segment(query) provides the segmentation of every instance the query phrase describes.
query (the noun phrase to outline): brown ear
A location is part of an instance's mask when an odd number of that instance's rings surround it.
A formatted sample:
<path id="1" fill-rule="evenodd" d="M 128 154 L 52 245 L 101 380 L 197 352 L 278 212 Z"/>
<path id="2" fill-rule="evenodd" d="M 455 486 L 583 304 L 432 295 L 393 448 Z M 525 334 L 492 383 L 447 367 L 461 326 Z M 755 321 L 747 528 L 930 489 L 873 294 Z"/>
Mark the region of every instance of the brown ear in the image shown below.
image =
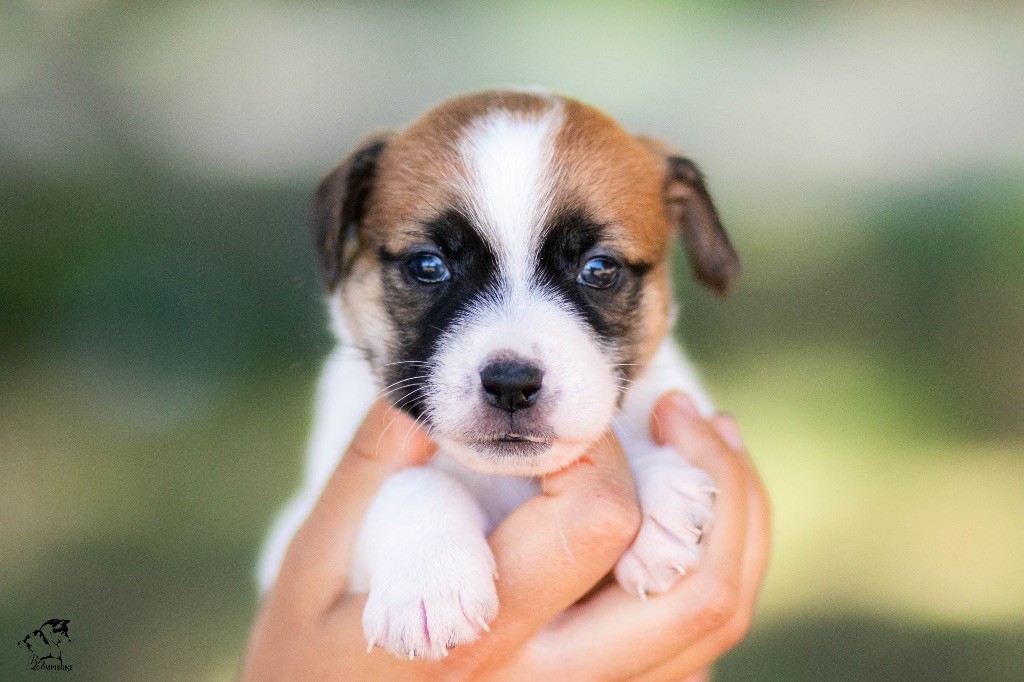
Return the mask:
<path id="1" fill-rule="evenodd" d="M 667 145 L 655 139 L 645 136 L 638 136 L 639 141 L 655 154 L 664 159 L 666 170 L 664 196 L 668 218 L 680 233 L 686 246 L 691 269 L 697 280 L 718 294 L 726 294 L 741 274 L 739 259 L 721 223 L 716 209 L 706 187 L 702 173 L 692 161 L 671 151 Z"/>
<path id="2" fill-rule="evenodd" d="M 702 173 L 691 160 L 677 155 L 668 155 L 665 194 L 666 205 L 670 219 L 679 227 L 686 245 L 692 271 L 698 280 L 718 294 L 726 294 L 739 276 L 741 271 L 739 259 L 720 221 L 717 211 L 707 190 Z"/>
<path id="3" fill-rule="evenodd" d="M 388 134 L 381 134 L 365 139 L 350 156 L 325 177 L 317 190 L 311 215 L 311 228 L 314 247 L 328 290 L 334 290 L 345 271 L 347 257 L 352 253 L 356 243 L 358 227 L 364 217 L 367 203 L 375 181 L 379 159 L 386 146 Z"/>

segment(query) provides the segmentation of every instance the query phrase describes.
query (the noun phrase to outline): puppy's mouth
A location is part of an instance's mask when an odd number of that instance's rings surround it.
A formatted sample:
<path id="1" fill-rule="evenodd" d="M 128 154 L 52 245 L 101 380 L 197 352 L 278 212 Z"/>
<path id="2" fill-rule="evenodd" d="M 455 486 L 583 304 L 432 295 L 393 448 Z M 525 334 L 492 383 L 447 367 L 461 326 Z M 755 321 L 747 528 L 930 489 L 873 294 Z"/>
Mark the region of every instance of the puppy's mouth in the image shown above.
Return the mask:
<path id="1" fill-rule="evenodd" d="M 508 433 L 491 440 L 491 442 L 514 443 L 534 443 L 547 444 L 551 443 L 547 439 L 515 433 Z"/>
<path id="2" fill-rule="evenodd" d="M 550 448 L 553 442 L 549 439 L 510 432 L 493 438 L 478 440 L 471 444 L 475 447 L 499 455 L 513 455 L 518 456 L 538 454 Z"/>
<path id="3" fill-rule="evenodd" d="M 439 441 L 449 454 L 469 468 L 493 474 L 524 476 L 538 476 L 560 470 L 576 459 L 588 445 L 589 441 L 567 439 L 545 428 L 529 435 L 507 427 L 487 433 L 465 434 L 462 438 L 438 435 Z"/>

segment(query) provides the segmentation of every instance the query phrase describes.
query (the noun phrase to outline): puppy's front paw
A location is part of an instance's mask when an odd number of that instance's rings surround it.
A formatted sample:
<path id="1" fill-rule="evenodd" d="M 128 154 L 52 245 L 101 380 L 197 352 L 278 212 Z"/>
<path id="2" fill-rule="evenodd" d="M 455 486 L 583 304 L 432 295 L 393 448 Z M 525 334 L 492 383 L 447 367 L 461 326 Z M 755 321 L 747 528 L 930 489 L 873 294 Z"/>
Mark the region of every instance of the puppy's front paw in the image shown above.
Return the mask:
<path id="1" fill-rule="evenodd" d="M 374 646 L 382 647 L 400 657 L 412 659 L 416 657 L 435 659 L 446 655 L 449 648 L 477 640 L 497 614 L 498 602 L 495 587 L 495 560 L 482 534 L 479 539 L 466 539 L 456 546 L 435 537 L 436 542 L 421 539 L 419 551 L 398 553 L 372 576 L 370 589 L 363 616 L 363 629 L 371 651 Z"/>
<path id="2" fill-rule="evenodd" d="M 639 532 L 633 544 L 620 559 L 615 570 L 616 578 L 623 588 L 645 599 L 648 594 L 664 592 L 671 588 L 685 572 L 694 567 L 699 560 L 701 539 L 711 520 L 715 489 L 711 480 L 705 473 L 683 461 L 675 451 L 668 450 L 648 458 L 635 472 L 638 497 L 643 516 Z"/>

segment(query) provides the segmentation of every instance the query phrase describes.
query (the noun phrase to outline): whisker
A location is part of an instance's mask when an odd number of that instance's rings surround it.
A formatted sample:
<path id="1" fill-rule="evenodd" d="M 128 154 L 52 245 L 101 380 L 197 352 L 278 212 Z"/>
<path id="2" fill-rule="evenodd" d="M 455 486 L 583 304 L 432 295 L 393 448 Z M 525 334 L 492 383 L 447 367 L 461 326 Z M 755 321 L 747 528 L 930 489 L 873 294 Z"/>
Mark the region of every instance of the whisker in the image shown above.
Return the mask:
<path id="1" fill-rule="evenodd" d="M 375 447 L 375 454 L 379 451 L 381 442 L 384 435 L 387 431 L 395 422 L 401 415 L 400 411 L 396 415 L 384 428 L 379 435 L 377 443 Z"/>
<path id="2" fill-rule="evenodd" d="M 429 375 L 415 375 L 410 377 L 405 377 L 389 384 L 384 388 L 389 388 L 400 384 L 404 382 L 429 378 Z"/>
<path id="3" fill-rule="evenodd" d="M 416 397 L 420 397 L 425 395 L 424 388 L 418 387 L 410 391 L 402 392 L 394 391 L 391 393 L 398 393 L 398 399 L 394 401 L 397 406 L 410 400 Z"/>
<path id="4" fill-rule="evenodd" d="M 430 427 L 423 420 L 423 415 L 421 414 L 414 419 L 414 421 L 403 440 L 402 449 L 404 451 L 410 437 L 414 430 L 418 427 L 424 427 L 424 429 L 430 436 L 431 432 Z"/>
<path id="5" fill-rule="evenodd" d="M 409 377 L 399 380 L 382 388 L 378 391 L 376 396 L 378 398 L 403 384 L 417 381 L 428 378 L 430 375 L 418 375 L 420 376 Z"/>
<path id="6" fill-rule="evenodd" d="M 386 367 L 405 364 L 426 365 L 430 365 L 430 363 L 425 361 L 413 360 L 400 360 L 383 364 L 379 366 L 379 369 Z"/>
<path id="7" fill-rule="evenodd" d="M 613 423 L 623 425 L 632 430 L 642 441 L 648 438 L 647 434 L 644 434 L 636 425 L 633 420 L 627 418 L 623 415 L 615 415 L 612 419 Z"/>

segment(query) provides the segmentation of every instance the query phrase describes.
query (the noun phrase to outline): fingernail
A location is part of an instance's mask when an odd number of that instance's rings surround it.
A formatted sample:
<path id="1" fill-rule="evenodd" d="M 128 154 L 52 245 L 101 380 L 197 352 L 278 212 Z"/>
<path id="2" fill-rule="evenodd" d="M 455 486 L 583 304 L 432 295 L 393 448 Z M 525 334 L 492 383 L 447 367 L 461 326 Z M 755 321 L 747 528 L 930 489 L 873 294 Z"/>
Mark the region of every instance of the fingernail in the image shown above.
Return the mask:
<path id="1" fill-rule="evenodd" d="M 695 417 L 699 417 L 700 414 L 695 403 L 689 397 L 682 393 L 678 392 L 671 392 L 669 396 L 670 403 L 675 409 L 686 416 Z"/>
<path id="2" fill-rule="evenodd" d="M 714 425 L 721 438 L 732 448 L 738 450 L 745 450 L 745 445 L 738 426 L 735 420 L 730 414 L 724 413 L 720 413 L 714 420 Z"/>

